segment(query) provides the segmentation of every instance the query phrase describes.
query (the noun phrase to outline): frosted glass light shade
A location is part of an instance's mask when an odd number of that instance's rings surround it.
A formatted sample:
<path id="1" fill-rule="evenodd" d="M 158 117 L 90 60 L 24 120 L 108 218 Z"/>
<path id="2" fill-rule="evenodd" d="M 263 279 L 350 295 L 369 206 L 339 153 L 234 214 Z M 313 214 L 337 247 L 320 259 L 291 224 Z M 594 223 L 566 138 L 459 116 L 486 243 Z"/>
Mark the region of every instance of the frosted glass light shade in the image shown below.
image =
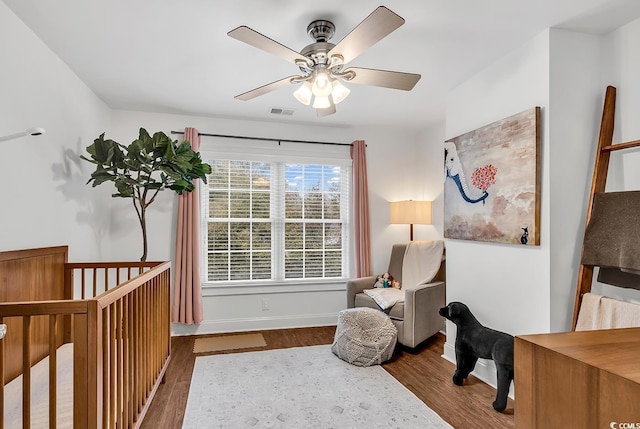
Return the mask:
<path id="1" fill-rule="evenodd" d="M 332 84 L 327 73 L 323 72 L 319 72 L 316 76 L 312 85 L 312 93 L 317 97 L 327 97 L 331 94 L 332 90 Z"/>
<path id="2" fill-rule="evenodd" d="M 335 105 L 346 99 L 350 92 L 351 91 L 337 80 L 333 81 L 332 98 Z"/>
<path id="3" fill-rule="evenodd" d="M 322 97 L 316 96 L 312 107 L 318 109 L 328 108 L 331 106 L 331 102 L 327 96 Z"/>
<path id="4" fill-rule="evenodd" d="M 304 82 L 294 93 L 295 98 L 300 102 L 305 105 L 310 105 L 312 96 L 311 84 L 308 82 Z"/>
<path id="5" fill-rule="evenodd" d="M 416 201 L 411 200 L 407 201 L 403 201 L 391 202 L 390 206 L 391 222 L 393 224 L 421 224 L 428 225 L 432 223 L 432 205 L 431 201 Z"/>

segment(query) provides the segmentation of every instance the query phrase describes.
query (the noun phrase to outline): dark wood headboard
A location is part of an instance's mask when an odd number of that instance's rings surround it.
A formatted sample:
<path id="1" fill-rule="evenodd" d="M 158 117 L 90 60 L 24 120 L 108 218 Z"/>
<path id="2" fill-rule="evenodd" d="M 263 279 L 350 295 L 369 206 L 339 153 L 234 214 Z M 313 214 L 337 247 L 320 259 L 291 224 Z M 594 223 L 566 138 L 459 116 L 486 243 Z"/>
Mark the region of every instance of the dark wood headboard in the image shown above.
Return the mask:
<path id="1" fill-rule="evenodd" d="M 0 303 L 30 301 L 65 300 L 65 265 L 68 259 L 68 246 L 51 247 L 0 252 Z M 4 339 L 5 360 L 5 383 L 21 374 L 22 361 L 23 329 L 23 323 L 15 318 L 9 317 L 2 321 L 7 325 L 7 333 Z M 32 317 L 30 328 L 31 334 L 31 362 L 35 363 L 48 355 L 49 341 L 49 318 L 45 316 Z M 56 335 L 62 344 L 64 328 L 64 322 L 60 319 L 57 323 Z"/>

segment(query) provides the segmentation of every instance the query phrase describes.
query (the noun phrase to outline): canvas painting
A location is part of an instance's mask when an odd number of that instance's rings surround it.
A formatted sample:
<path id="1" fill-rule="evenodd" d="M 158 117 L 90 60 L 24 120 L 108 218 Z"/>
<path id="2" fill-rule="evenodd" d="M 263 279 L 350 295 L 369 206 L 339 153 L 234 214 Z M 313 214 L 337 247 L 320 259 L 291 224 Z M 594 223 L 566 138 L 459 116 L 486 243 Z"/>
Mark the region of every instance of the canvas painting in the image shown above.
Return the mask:
<path id="1" fill-rule="evenodd" d="M 446 238 L 527 245 L 539 245 L 540 177 L 539 166 L 540 148 L 539 125 L 540 107 L 535 107 L 448 140 L 444 143 L 445 157 L 444 214 L 444 234 Z"/>

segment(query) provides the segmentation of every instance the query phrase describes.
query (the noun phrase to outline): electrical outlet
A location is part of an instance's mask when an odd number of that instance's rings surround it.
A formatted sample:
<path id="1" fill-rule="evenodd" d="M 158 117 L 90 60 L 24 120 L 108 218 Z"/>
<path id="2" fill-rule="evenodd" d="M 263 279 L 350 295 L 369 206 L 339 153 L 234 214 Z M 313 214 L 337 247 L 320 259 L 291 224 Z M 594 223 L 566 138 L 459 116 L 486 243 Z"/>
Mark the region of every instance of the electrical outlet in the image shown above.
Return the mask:
<path id="1" fill-rule="evenodd" d="M 267 299 L 262 299 L 262 311 L 268 311 L 270 310 L 269 305 L 269 300 Z"/>

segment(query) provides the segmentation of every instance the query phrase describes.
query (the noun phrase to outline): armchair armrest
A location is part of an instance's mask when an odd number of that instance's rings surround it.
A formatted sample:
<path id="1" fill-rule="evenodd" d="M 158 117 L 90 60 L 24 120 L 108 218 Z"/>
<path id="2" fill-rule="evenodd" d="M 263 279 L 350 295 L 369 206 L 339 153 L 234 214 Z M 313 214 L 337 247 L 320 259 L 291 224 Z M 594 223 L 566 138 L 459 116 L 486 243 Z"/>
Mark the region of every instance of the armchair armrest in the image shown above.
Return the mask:
<path id="1" fill-rule="evenodd" d="M 368 276 L 347 281 L 346 285 L 347 297 L 347 308 L 353 308 L 355 305 L 355 295 L 362 292 L 366 289 L 371 289 L 376 280 L 376 276 Z"/>
<path id="2" fill-rule="evenodd" d="M 405 328 L 403 344 L 410 347 L 414 347 L 439 331 L 444 327 L 444 319 L 439 315 L 438 310 L 445 305 L 445 283 L 442 281 L 433 281 L 432 283 L 405 288 L 404 324 Z"/>

